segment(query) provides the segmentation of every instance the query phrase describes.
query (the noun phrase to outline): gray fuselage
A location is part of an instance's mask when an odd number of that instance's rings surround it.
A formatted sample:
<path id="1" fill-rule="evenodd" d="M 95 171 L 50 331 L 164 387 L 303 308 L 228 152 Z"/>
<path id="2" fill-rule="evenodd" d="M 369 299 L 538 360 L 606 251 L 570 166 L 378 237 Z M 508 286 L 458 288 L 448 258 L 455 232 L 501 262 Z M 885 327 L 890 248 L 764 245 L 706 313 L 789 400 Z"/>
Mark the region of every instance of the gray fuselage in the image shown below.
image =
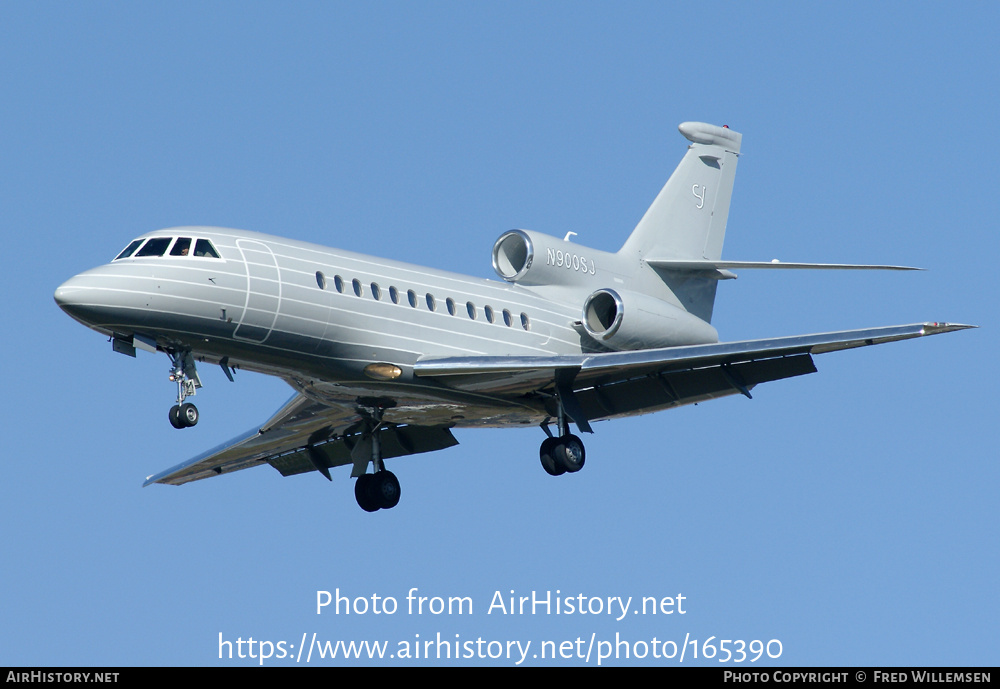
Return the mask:
<path id="1" fill-rule="evenodd" d="M 518 285 L 471 277 L 247 231 L 204 227 L 179 227 L 148 233 L 139 238 L 207 239 L 220 256 L 172 255 L 119 257 L 112 262 L 77 275 L 58 288 L 55 298 L 62 308 L 85 325 L 110 336 L 154 343 L 159 349 L 189 349 L 197 360 L 218 363 L 226 358 L 229 366 L 280 376 L 298 390 L 328 403 L 351 403 L 360 395 L 387 395 L 397 400 L 398 408 L 388 416 L 398 423 L 440 422 L 444 405 L 457 404 L 467 409 L 450 417 L 455 425 L 502 425 L 540 422 L 546 415 L 541 405 L 514 404 L 522 413 L 512 413 L 511 400 L 479 399 L 412 376 L 412 365 L 420 358 L 480 355 L 531 357 L 553 354 L 578 354 L 596 346 L 580 330 L 579 289 L 568 293 L 578 299 L 575 304 L 561 303 Z M 393 381 L 377 381 L 364 374 L 365 367 L 376 362 L 397 365 L 403 373 Z M 469 404 L 484 407 L 470 415 Z"/>

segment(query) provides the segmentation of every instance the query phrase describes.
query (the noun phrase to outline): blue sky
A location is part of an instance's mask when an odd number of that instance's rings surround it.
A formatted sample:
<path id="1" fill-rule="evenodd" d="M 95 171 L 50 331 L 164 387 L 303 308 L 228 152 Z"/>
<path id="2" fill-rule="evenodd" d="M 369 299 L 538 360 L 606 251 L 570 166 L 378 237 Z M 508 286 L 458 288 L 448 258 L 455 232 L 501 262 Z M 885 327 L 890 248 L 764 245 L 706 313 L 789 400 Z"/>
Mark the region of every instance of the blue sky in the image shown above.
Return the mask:
<path id="1" fill-rule="evenodd" d="M 0 491 L 0 665 L 234 665 L 258 661 L 219 659 L 219 638 L 299 643 L 304 633 L 324 640 L 409 642 L 434 638 L 531 643 L 530 654 L 544 641 L 781 640 L 780 659 L 712 665 L 996 665 L 998 635 L 996 457 L 997 201 L 995 4 L 641 3 L 5 3 L 0 6 L 0 219 L 6 246 L 4 477 Z M 757 387 L 752 402 L 741 396 L 652 416 L 596 424 L 584 472 L 555 481 L 537 463 L 540 430 L 463 431 L 458 448 L 390 463 L 403 485 L 398 508 L 369 515 L 357 508 L 347 470 L 285 479 L 267 466 L 182 487 L 140 487 L 143 479 L 262 422 L 290 396 L 284 382 L 244 373 L 231 385 L 218 370 L 205 370 L 198 427 L 177 433 L 166 421 L 173 394 L 166 356 L 126 357 L 58 311 L 51 293 L 65 278 L 109 260 L 140 232 L 181 224 L 211 224 L 255 230 L 492 278 L 489 248 L 507 228 L 526 227 L 610 251 L 619 247 L 684 153 L 676 125 L 688 119 L 729 125 L 745 135 L 724 253 L 730 259 L 896 263 L 929 269 L 907 274 L 748 272 L 720 286 L 713 322 L 724 341 L 936 320 L 979 324 L 979 330 L 816 357 L 819 374 Z M 685 597 L 685 615 L 487 615 L 494 594 L 582 596 Z M 396 615 L 316 615 L 316 591 L 338 589 L 350 596 L 397 598 Z M 415 586 L 423 596 L 469 596 L 472 615 L 406 615 L 405 596 Z M 461 659 L 458 664 L 514 664 L 505 657 Z M 662 663 L 646 656 L 606 664 Z"/>

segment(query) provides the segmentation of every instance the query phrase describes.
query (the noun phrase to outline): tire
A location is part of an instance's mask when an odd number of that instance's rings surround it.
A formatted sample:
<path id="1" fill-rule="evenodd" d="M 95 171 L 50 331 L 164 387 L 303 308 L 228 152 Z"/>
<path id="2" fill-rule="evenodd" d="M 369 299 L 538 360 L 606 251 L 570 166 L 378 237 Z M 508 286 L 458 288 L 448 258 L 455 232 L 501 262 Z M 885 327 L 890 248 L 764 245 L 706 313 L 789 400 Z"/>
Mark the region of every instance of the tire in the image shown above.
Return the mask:
<path id="1" fill-rule="evenodd" d="M 180 405 L 173 405 L 169 412 L 169 420 L 171 425 L 176 429 L 186 428 L 180 416 Z"/>
<path id="2" fill-rule="evenodd" d="M 554 451 L 554 455 L 557 463 L 562 469 L 568 473 L 574 473 L 582 469 L 585 463 L 585 449 L 581 440 L 576 435 L 567 435 L 559 439 L 559 442 Z"/>
<path id="3" fill-rule="evenodd" d="M 556 458 L 555 451 L 560 439 L 549 437 L 542 442 L 540 449 L 540 461 L 543 468 L 550 476 L 558 476 L 565 473 L 565 469 L 557 462 Z"/>
<path id="4" fill-rule="evenodd" d="M 185 403 L 179 407 L 179 418 L 185 427 L 193 427 L 198 423 L 199 417 L 199 413 L 196 406 L 191 403 Z"/>
<path id="5" fill-rule="evenodd" d="M 365 512 L 376 512 L 381 506 L 374 491 L 372 489 L 375 476 L 371 474 L 364 474 L 357 478 L 355 486 L 355 496 L 358 504 Z"/>

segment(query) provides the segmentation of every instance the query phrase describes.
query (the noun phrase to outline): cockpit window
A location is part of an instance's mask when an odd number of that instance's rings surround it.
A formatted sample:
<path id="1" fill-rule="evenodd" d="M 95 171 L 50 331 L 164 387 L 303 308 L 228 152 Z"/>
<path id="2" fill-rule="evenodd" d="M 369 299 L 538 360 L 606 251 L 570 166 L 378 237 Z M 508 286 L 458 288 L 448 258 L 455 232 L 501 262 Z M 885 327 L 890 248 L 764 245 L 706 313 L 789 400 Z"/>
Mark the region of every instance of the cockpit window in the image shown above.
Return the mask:
<path id="1" fill-rule="evenodd" d="M 190 251 L 191 238 L 179 237 L 173 246 L 170 252 L 170 256 L 188 256 Z"/>
<path id="2" fill-rule="evenodd" d="M 205 239 L 198 239 L 196 243 L 194 255 L 206 257 L 221 258 L 221 257 L 209 240 Z"/>
<path id="3" fill-rule="evenodd" d="M 133 253 L 143 241 L 142 239 L 138 239 L 131 242 L 114 260 L 126 258 L 132 255 Z"/>
<path id="4" fill-rule="evenodd" d="M 135 257 L 162 256 L 171 242 L 172 237 L 155 237 L 148 240 L 139 251 L 135 253 Z"/>
<path id="5" fill-rule="evenodd" d="M 173 257 L 181 257 L 193 255 L 199 257 L 222 258 L 209 239 L 195 239 L 188 237 L 178 237 L 175 242 L 173 237 L 154 237 L 148 239 L 142 238 L 132 241 L 114 260 L 143 257 L 160 257 L 164 255 L 168 247 L 171 247 L 169 255 Z M 192 255 L 192 243 L 195 247 Z"/>

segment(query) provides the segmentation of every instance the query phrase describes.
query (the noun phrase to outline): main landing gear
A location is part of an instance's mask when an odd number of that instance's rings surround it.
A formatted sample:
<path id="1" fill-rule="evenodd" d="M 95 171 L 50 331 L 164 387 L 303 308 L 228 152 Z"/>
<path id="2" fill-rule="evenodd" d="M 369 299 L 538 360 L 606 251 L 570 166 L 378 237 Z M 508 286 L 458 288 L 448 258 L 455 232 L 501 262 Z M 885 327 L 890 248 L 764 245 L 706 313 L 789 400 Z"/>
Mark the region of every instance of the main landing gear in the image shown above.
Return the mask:
<path id="1" fill-rule="evenodd" d="M 558 476 L 564 473 L 574 473 L 582 469 L 585 463 L 585 449 L 581 440 L 576 435 L 568 434 L 564 436 L 546 438 L 542 443 L 540 449 L 540 460 L 543 468 L 549 475 Z"/>
<path id="2" fill-rule="evenodd" d="M 354 473 L 357 477 L 355 487 L 355 496 L 359 506 L 367 512 L 374 512 L 380 509 L 391 509 L 399 503 L 401 493 L 399 481 L 393 473 L 385 469 L 382 458 L 380 434 L 384 424 L 382 420 L 385 408 L 395 403 L 387 400 L 388 404 L 375 403 L 371 406 L 358 407 L 365 419 L 366 428 L 361 439 L 352 450 L 355 467 Z M 373 466 L 374 473 L 365 473 L 369 460 Z"/>
<path id="3" fill-rule="evenodd" d="M 374 512 L 380 509 L 390 509 L 398 504 L 400 497 L 400 485 L 398 480 L 392 472 L 383 469 L 371 474 L 363 474 L 357 478 L 355 488 L 355 497 L 360 507 L 367 512 Z"/>
<path id="4" fill-rule="evenodd" d="M 571 399 L 572 390 L 568 388 L 557 389 L 558 419 L 558 437 L 554 437 L 548 429 L 549 418 L 541 426 L 548 436 L 542 443 L 540 449 L 540 461 L 544 470 L 550 475 L 557 476 L 567 473 L 574 473 L 582 469 L 585 463 L 585 448 L 580 438 L 568 432 L 568 422 L 564 399 Z M 569 403 L 577 414 L 574 419 L 582 429 L 591 432 L 589 424 L 575 400 Z"/>
<path id="5" fill-rule="evenodd" d="M 180 429 L 195 426 L 199 419 L 199 413 L 197 407 L 192 403 L 185 402 L 186 398 L 196 394 L 196 388 L 203 386 L 197 373 L 195 362 L 189 350 L 166 350 L 172 364 L 169 379 L 177 384 L 178 391 L 177 402 L 169 411 L 169 421 L 174 428 Z"/>

